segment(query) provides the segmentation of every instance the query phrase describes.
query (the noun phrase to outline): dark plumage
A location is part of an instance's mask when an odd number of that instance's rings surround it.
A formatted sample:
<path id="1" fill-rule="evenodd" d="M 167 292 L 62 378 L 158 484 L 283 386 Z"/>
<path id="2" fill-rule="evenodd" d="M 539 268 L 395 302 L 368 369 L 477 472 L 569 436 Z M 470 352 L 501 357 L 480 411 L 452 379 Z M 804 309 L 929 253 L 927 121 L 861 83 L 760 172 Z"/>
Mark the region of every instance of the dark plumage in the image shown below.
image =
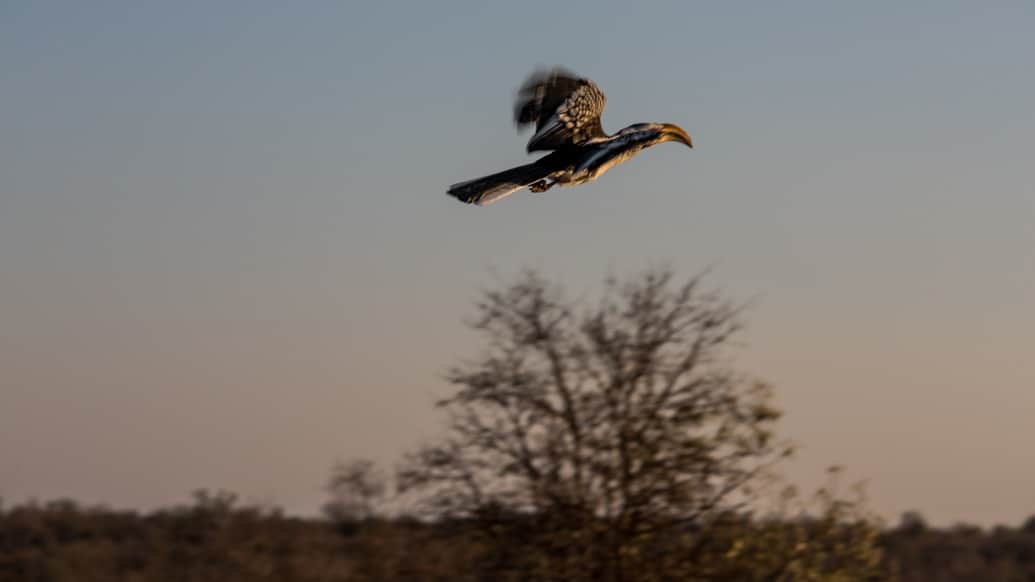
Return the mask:
<path id="1" fill-rule="evenodd" d="M 519 128 L 535 123 L 535 130 L 526 147 L 527 152 L 551 151 L 533 163 L 452 185 L 447 193 L 466 203 L 486 205 L 526 187 L 535 192 L 542 192 L 555 185 L 570 186 L 591 182 L 614 166 L 627 160 L 646 147 L 669 141 L 678 141 L 692 148 L 692 142 L 688 133 L 676 125 L 660 123 L 642 123 L 631 125 L 611 135 L 604 133 L 600 119 L 607 99 L 594 82 L 559 68 L 534 73 L 520 88 L 514 110 L 514 118 Z"/>

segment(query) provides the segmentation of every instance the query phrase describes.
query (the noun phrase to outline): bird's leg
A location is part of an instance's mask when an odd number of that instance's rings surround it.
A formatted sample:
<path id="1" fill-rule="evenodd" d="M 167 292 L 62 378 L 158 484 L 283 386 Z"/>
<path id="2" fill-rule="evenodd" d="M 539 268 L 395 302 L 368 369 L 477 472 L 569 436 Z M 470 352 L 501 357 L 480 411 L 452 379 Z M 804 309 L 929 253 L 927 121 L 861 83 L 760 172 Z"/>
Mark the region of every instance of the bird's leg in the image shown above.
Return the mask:
<path id="1" fill-rule="evenodd" d="M 528 187 L 531 192 L 538 193 L 544 192 L 551 188 L 555 183 L 551 181 L 549 182 L 545 179 L 541 179 L 529 185 Z"/>

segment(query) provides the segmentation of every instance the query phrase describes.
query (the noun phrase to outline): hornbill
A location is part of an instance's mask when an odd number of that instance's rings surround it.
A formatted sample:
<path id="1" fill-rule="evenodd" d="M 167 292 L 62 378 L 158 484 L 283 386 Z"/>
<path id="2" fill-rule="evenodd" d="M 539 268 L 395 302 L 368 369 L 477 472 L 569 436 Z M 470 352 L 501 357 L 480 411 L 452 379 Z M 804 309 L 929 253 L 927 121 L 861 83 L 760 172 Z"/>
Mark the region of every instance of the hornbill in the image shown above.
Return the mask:
<path id="1" fill-rule="evenodd" d="M 526 147 L 527 152 L 546 151 L 550 153 L 532 163 L 450 186 L 447 193 L 466 203 L 487 205 L 526 187 L 533 192 L 543 192 L 555 185 L 574 186 L 591 182 L 616 165 L 629 159 L 645 148 L 668 141 L 677 141 L 692 148 L 691 136 L 677 125 L 662 123 L 636 123 L 608 136 L 603 130 L 600 118 L 607 99 L 595 83 L 561 68 L 547 71 L 537 71 L 530 76 L 519 90 L 514 110 L 514 118 L 519 129 L 535 122 L 535 130 Z"/>

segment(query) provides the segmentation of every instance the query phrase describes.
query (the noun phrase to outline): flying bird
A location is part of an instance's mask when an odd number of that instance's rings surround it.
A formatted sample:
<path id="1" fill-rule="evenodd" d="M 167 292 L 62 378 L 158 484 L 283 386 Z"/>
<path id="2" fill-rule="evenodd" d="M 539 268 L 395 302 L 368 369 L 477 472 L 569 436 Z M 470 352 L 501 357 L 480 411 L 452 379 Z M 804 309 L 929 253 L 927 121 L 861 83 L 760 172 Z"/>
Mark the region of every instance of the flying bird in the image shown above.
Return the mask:
<path id="1" fill-rule="evenodd" d="M 665 123 L 639 123 L 631 125 L 611 135 L 604 132 L 600 119 L 606 102 L 604 94 L 591 80 L 580 77 L 562 68 L 534 72 L 520 88 L 514 109 L 514 119 L 519 129 L 535 123 L 535 131 L 527 143 L 526 153 L 541 151 L 551 152 L 532 163 L 452 185 L 446 193 L 465 203 L 487 205 L 525 188 L 537 193 L 546 191 L 556 184 L 563 187 L 585 184 L 594 181 L 611 168 L 630 159 L 645 148 L 668 141 L 676 141 L 693 148 L 690 135 L 677 125 Z"/>

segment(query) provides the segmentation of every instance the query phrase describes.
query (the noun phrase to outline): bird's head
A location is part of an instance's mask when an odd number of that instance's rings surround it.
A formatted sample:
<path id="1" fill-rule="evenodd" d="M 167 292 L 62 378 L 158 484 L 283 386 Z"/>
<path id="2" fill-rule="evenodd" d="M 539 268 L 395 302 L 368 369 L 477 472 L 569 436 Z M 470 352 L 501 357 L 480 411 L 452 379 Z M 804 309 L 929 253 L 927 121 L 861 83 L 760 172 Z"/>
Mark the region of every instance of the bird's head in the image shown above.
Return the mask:
<path id="1" fill-rule="evenodd" d="M 683 129 L 677 125 L 665 123 L 638 123 L 629 126 L 618 132 L 616 136 L 627 136 L 643 146 L 649 146 L 671 141 L 680 142 L 691 148 L 693 147 L 691 136 Z"/>
<path id="2" fill-rule="evenodd" d="M 691 137 L 687 132 L 677 125 L 664 123 L 636 123 L 620 130 L 615 135 L 601 141 L 622 142 L 627 144 L 636 151 L 643 148 L 670 141 L 680 142 L 691 148 L 693 147 Z"/>
<path id="3" fill-rule="evenodd" d="M 678 126 L 673 124 L 662 123 L 657 125 L 660 135 L 659 143 L 669 141 L 676 141 L 685 144 L 688 148 L 693 148 L 691 137 L 685 130 Z"/>

